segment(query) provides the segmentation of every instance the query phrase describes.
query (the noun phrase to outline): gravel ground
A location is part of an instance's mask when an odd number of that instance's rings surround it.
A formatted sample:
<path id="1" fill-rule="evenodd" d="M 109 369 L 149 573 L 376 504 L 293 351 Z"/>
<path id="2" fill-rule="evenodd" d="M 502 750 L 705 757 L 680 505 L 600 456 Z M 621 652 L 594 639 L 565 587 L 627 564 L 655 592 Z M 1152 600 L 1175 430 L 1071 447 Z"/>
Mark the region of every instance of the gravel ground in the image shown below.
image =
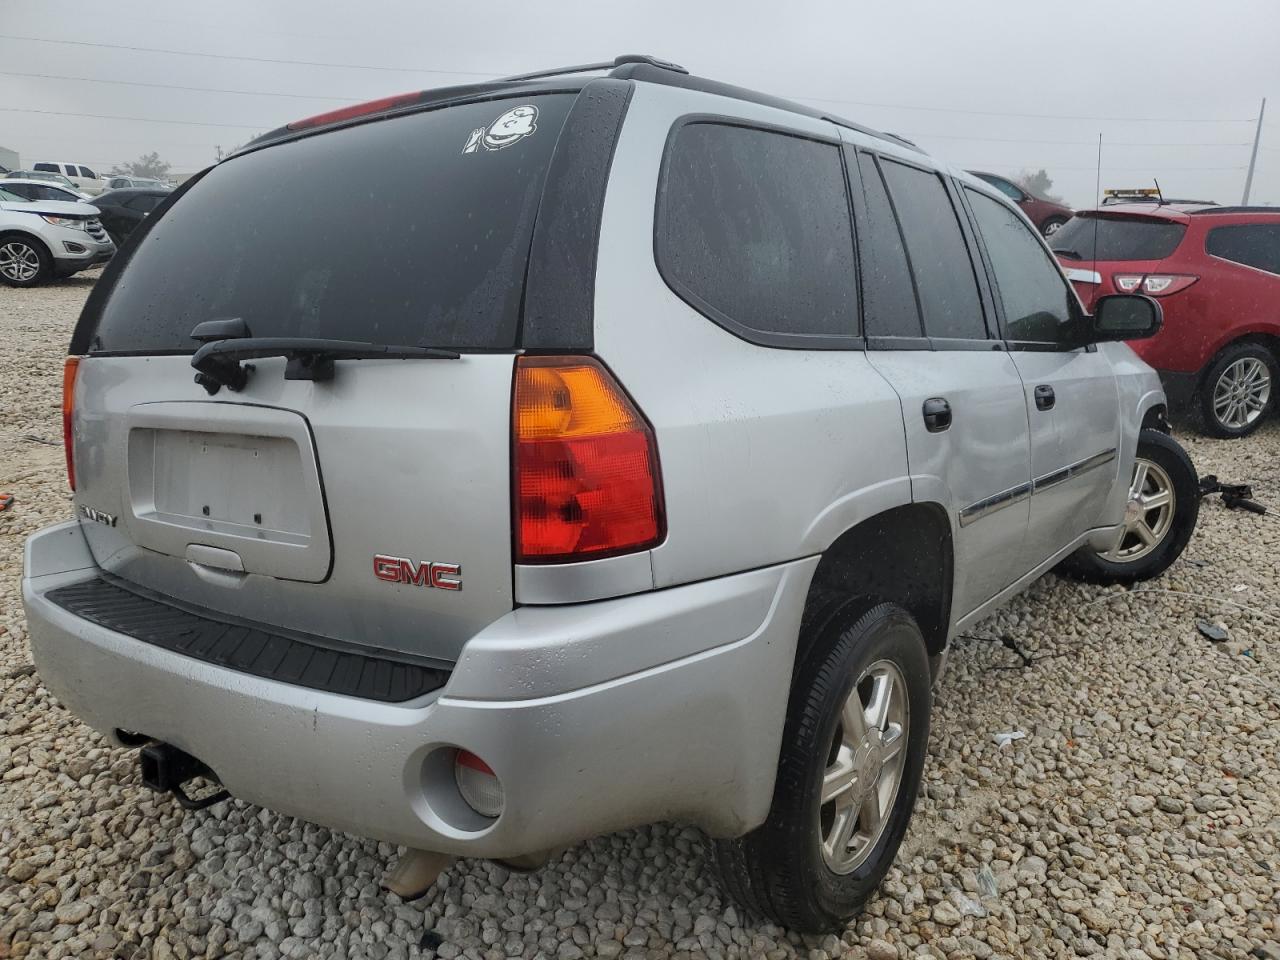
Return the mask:
<path id="1" fill-rule="evenodd" d="M 70 515 L 59 439 L 60 366 L 70 331 L 93 274 L 32 291 L 0 288 L 0 406 L 0 488 L 18 496 L 0 527 L 0 957 L 418 957 L 742 957 L 1135 957 L 1238 958 L 1280 948 L 1280 420 L 1246 441 L 1219 442 L 1183 435 L 1201 472 L 1250 483 L 1276 513 L 1260 518 L 1207 501 L 1188 553 L 1163 579 L 1132 592 L 1076 585 L 1050 577 L 973 632 L 984 638 L 1008 636 L 1036 659 L 1028 668 L 997 644 L 961 640 L 940 688 L 923 795 L 899 861 L 865 915 L 839 937 L 801 938 L 741 915 L 720 894 L 699 832 L 666 824 L 607 836 L 568 850 L 539 872 L 523 875 L 480 861 L 458 861 L 424 900 L 408 905 L 378 891 L 377 880 L 396 850 L 232 801 L 192 814 L 140 788 L 132 753 L 113 748 L 62 709 L 31 674 L 19 588 L 22 541 L 39 527 Z M 1214 645 L 1196 633 L 1197 618 L 1226 625 L 1231 639 Z M 1026 737 L 999 748 L 992 734 L 1017 730 Z"/>

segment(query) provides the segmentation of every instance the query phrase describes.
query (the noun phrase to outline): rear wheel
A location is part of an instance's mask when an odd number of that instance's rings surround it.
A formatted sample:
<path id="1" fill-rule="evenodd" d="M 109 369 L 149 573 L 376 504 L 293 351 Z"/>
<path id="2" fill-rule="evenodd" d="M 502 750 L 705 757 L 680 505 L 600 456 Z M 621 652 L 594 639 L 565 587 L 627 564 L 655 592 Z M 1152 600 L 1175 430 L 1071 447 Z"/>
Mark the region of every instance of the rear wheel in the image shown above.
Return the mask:
<path id="1" fill-rule="evenodd" d="M 1199 393 L 1200 418 L 1207 433 L 1217 437 L 1234 438 L 1247 435 L 1259 427 L 1273 402 L 1273 384 L 1277 374 L 1277 362 L 1270 352 L 1259 344 L 1241 343 L 1229 347 L 1216 358 L 1207 372 Z"/>
<path id="2" fill-rule="evenodd" d="M 39 242 L 20 235 L 0 236 L 0 280 L 11 286 L 22 287 L 31 287 L 43 282 L 53 274 L 52 259 L 47 250 Z"/>
<path id="3" fill-rule="evenodd" d="M 1194 466 L 1181 446 L 1166 434 L 1153 430 L 1142 430 L 1127 499 L 1124 522 L 1108 546 L 1101 550 L 1085 546 L 1062 562 L 1058 571 L 1074 578 L 1101 584 L 1127 583 L 1154 578 L 1164 572 L 1181 554 L 1194 531 L 1199 509 L 1199 484 Z"/>
<path id="4" fill-rule="evenodd" d="M 1067 222 L 1067 218 L 1058 216 L 1047 218 L 1041 225 L 1041 232 L 1046 237 L 1051 237 Z"/>
<path id="5" fill-rule="evenodd" d="M 745 907 L 797 931 L 818 932 L 840 927 L 860 910 L 890 867 L 909 823 L 920 781 L 927 746 L 931 701 L 929 657 L 921 630 L 908 612 L 892 603 L 866 608 L 866 601 L 842 597 L 801 630 L 801 659 L 794 679 L 771 810 L 765 824 L 741 839 L 716 842 L 716 858 L 727 888 Z"/>

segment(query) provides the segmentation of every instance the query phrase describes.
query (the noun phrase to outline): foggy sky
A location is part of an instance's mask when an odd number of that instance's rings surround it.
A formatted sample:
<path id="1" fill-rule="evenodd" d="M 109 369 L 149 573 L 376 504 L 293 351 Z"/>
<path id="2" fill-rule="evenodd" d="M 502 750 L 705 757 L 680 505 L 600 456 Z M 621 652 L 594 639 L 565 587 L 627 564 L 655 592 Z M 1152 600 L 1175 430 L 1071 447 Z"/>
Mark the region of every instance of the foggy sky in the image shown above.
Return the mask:
<path id="1" fill-rule="evenodd" d="M 228 148 L 289 120 L 386 94 L 640 52 L 675 60 L 696 73 L 800 100 L 864 124 L 899 133 L 959 165 L 1007 174 L 1044 167 L 1069 203 L 1093 205 L 1098 133 L 1103 135 L 1102 187 L 1148 186 L 1157 177 L 1165 194 L 1239 203 L 1260 99 L 1270 96 L 1251 200 L 1280 204 L 1280 4 L 1273 0 L 1000 0 L 813 3 L 709 2 L 482 2 L 398 3 L 370 0 L 347 4 L 227 0 L 210 3 L 114 1 L 98 4 L 0 0 L 0 145 L 20 152 L 24 164 L 50 159 L 105 168 L 155 149 L 179 172 L 192 172 L 214 161 L 216 145 Z M 272 63 L 22 40 L 14 36 L 320 64 Z M 212 88 L 246 93 L 205 92 L 92 80 Z M 98 114 L 139 119 L 97 119 L 59 114 Z M 1179 118 L 1165 123 L 1134 118 Z"/>

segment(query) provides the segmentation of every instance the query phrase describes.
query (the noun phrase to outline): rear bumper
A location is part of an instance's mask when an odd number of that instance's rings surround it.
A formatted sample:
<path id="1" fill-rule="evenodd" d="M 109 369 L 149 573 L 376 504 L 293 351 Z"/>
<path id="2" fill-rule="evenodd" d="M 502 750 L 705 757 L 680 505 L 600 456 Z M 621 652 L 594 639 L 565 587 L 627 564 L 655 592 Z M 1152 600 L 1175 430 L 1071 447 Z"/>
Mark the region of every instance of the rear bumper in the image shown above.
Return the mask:
<path id="1" fill-rule="evenodd" d="M 41 678 L 62 703 L 105 735 L 130 730 L 173 744 L 205 762 L 238 798 L 357 834 L 430 850 L 484 857 L 520 855 L 632 825 L 668 819 L 692 820 L 717 836 L 739 835 L 764 821 L 771 799 L 800 614 L 816 558 L 648 594 L 566 607 L 518 608 L 469 641 L 444 689 L 403 704 L 378 703 L 259 678 L 183 656 L 83 620 L 46 598 L 52 589 L 99 575 L 75 522 L 45 529 L 28 540 L 23 585 L 32 649 Z M 481 819 L 463 805 L 452 779 L 452 748 L 470 749 L 491 765 L 505 789 L 506 809 L 494 822 Z"/>

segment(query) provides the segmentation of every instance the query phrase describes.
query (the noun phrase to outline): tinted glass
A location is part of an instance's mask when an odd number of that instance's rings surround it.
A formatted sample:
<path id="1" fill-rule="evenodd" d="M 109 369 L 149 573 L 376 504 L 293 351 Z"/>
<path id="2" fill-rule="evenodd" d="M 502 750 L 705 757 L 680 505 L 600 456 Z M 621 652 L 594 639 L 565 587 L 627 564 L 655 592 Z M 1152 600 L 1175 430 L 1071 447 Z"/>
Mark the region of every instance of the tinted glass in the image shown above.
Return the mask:
<path id="1" fill-rule="evenodd" d="M 987 175 L 981 175 L 979 177 L 992 185 L 1015 201 L 1020 201 L 1023 196 L 1022 191 L 1011 182 L 998 177 Z"/>
<path id="2" fill-rule="evenodd" d="M 36 163 L 33 168 L 34 170 L 39 171 L 56 173 L 60 171 L 56 163 Z"/>
<path id="3" fill-rule="evenodd" d="M 720 124 L 698 123 L 681 126 L 670 149 L 660 202 L 656 249 L 663 276 L 681 296 L 709 317 L 734 330 L 802 336 L 856 335 L 856 285 L 851 224 L 840 151 L 836 146 L 783 134 Z"/>
<path id="4" fill-rule="evenodd" d="M 1060 228 L 1049 241 L 1051 248 L 1069 259 L 1120 261 L 1127 260 L 1160 260 L 1172 254 L 1185 234 L 1185 225 L 1165 220 L 1135 216 L 1095 215 L 1076 215 Z"/>
<path id="5" fill-rule="evenodd" d="M 338 129 L 249 153 L 215 166 L 148 231 L 111 292 L 98 323 L 96 349 L 107 351 L 192 350 L 190 332 L 197 323 L 217 317 L 242 317 L 255 336 L 301 336 L 455 348 L 510 348 L 515 346 L 524 276 L 534 221 L 552 152 L 574 95 L 545 96 L 467 104 Z M 485 131 L 519 105 L 531 108 L 511 120 L 523 135 L 490 145 Z M 349 182 L 352 170 L 361 170 L 359 190 L 333 190 L 333 184 Z"/>
<path id="6" fill-rule="evenodd" d="M 95 173 L 90 169 L 81 165 L 79 168 L 80 175 L 92 179 L 96 179 Z"/>
<path id="7" fill-rule="evenodd" d="M 994 199 L 973 191 L 967 191 L 996 279 L 997 295 L 1003 307 L 1007 337 L 1012 340 L 1056 343 L 1068 346 L 1079 346 L 1082 319 L 1061 273 L 1032 231 L 1016 213 Z"/>
<path id="8" fill-rule="evenodd" d="M 886 160 L 883 167 L 903 232 L 922 307 L 926 332 L 929 337 L 979 339 L 987 336 L 973 267 L 956 213 L 942 180 L 936 174 Z"/>
<path id="9" fill-rule="evenodd" d="M 873 157 L 860 153 L 858 161 L 865 204 L 862 219 L 857 223 L 862 286 L 863 320 L 867 337 L 919 337 L 923 334 L 911 276 L 900 232 L 881 176 Z"/>
<path id="10" fill-rule="evenodd" d="M 1280 223 L 1272 224 L 1257 223 L 1214 228 L 1209 231 L 1205 247 L 1209 254 L 1275 274 L 1280 274 Z"/>
<path id="11" fill-rule="evenodd" d="M 64 171 L 68 177 L 74 177 L 79 175 L 75 165 L 67 164 L 64 167 Z"/>
<path id="12" fill-rule="evenodd" d="M 4 189 L 9 193 L 25 199 L 30 199 L 39 195 L 35 192 L 39 189 L 33 185 L 16 183 L 4 185 Z"/>
<path id="13" fill-rule="evenodd" d="M 131 209 L 144 212 L 149 212 L 153 210 L 162 202 L 162 198 L 153 196 L 138 196 L 127 201 L 125 205 Z"/>

